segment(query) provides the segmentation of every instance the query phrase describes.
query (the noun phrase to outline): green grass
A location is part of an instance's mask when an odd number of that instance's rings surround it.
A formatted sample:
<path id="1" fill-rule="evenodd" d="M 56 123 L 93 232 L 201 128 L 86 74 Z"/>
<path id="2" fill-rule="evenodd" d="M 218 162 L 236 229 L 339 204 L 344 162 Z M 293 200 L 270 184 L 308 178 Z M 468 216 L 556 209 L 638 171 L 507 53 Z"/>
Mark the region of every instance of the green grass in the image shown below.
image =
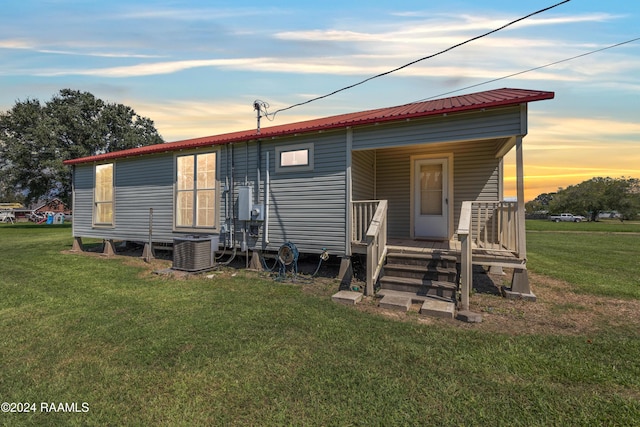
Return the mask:
<path id="1" fill-rule="evenodd" d="M 527 231 L 553 231 L 557 232 L 561 231 L 570 232 L 587 232 L 630 233 L 640 233 L 640 221 L 627 221 L 621 222 L 618 220 L 605 220 L 594 222 L 582 222 L 578 223 L 566 222 L 561 222 L 557 223 L 546 220 L 526 220 L 526 227 Z"/>
<path id="2" fill-rule="evenodd" d="M 141 269 L 121 260 L 60 253 L 72 243 L 68 226 L 0 226 L 0 316 L 0 402 L 88 402 L 89 413 L 0 413 L 0 425 L 498 425 L 634 425 L 640 421 L 640 333 L 623 333 L 613 328 L 589 337 L 493 334 L 436 323 L 399 322 L 331 302 L 330 298 L 304 292 L 301 286 L 257 278 L 241 271 L 234 277 L 223 274 L 210 279 L 174 280 L 142 274 Z"/>
<path id="3" fill-rule="evenodd" d="M 552 232 L 543 232 L 539 221 L 527 221 L 527 244 L 528 268 L 535 272 L 564 280 L 572 284 L 578 292 L 620 298 L 629 298 L 640 299 L 640 234 L 636 234 L 637 224 L 559 223 L 549 223 L 552 229 L 557 226 L 559 230 Z M 618 228 L 629 226 L 629 232 L 617 232 Z M 593 225 L 595 230 L 591 232 L 581 231 Z M 616 232 L 612 231 L 607 227 L 612 227 Z M 570 230 L 574 227 L 579 230 Z"/>

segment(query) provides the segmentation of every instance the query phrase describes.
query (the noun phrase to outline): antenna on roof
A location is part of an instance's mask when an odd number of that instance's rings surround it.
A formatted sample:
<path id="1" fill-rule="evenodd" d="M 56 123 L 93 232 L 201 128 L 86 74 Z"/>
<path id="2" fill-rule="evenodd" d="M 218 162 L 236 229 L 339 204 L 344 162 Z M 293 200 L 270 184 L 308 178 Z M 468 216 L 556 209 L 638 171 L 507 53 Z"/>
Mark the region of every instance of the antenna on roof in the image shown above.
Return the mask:
<path id="1" fill-rule="evenodd" d="M 268 118 L 268 114 L 267 110 L 269 106 L 269 104 L 263 101 L 259 100 L 255 100 L 253 104 L 254 109 L 257 113 L 256 112 L 257 124 L 257 134 L 260 134 L 260 125 L 261 117 L 265 116 L 266 117 Z M 264 115 L 262 113 L 264 110 Z"/>

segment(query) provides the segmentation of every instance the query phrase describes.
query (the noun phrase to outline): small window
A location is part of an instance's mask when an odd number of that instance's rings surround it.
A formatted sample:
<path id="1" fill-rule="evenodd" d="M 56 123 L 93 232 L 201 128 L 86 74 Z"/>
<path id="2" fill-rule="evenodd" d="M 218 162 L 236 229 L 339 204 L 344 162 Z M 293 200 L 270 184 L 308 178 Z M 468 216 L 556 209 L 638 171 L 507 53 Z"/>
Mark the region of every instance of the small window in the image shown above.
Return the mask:
<path id="1" fill-rule="evenodd" d="M 96 165 L 95 170 L 94 208 L 94 225 L 110 226 L 113 225 L 113 206 L 114 202 L 113 173 L 113 163 L 108 164 Z"/>
<path id="2" fill-rule="evenodd" d="M 313 170 L 313 162 L 314 158 L 313 145 L 312 143 L 289 146 L 276 147 L 276 157 L 277 159 L 276 172 L 290 172 L 309 171 Z"/>

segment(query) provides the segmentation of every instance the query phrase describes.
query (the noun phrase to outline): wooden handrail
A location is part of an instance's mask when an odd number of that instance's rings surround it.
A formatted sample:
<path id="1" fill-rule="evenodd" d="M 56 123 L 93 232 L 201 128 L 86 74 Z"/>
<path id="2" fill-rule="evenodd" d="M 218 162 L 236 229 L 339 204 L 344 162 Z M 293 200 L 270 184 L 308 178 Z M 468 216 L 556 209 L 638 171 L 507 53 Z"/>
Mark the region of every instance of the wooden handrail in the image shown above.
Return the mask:
<path id="1" fill-rule="evenodd" d="M 367 255 L 367 281 L 365 291 L 365 295 L 373 295 L 374 289 L 374 285 L 378 278 L 383 266 L 387 251 L 387 208 L 388 204 L 387 200 L 380 200 L 366 233 Z"/>
<path id="2" fill-rule="evenodd" d="M 388 204 L 387 200 L 352 201 L 352 242 L 358 244 L 362 244 L 366 246 L 367 259 L 366 264 L 366 280 L 365 295 L 372 295 L 374 290 L 374 285 L 380 275 L 387 251 L 387 218 Z"/>
<path id="3" fill-rule="evenodd" d="M 365 200 L 361 201 L 352 201 L 352 232 L 351 241 L 355 243 L 364 243 L 366 239 L 366 235 L 369 226 L 378 207 L 379 201 L 377 200 Z"/>

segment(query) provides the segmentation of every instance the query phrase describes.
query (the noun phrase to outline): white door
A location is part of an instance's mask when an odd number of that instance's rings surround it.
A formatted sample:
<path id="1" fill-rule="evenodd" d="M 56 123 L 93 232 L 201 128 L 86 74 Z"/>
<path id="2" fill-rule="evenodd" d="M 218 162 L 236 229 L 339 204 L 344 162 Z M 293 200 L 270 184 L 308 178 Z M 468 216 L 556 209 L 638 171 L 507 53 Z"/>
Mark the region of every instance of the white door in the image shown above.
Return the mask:
<path id="1" fill-rule="evenodd" d="M 414 225 L 414 238 L 449 238 L 448 184 L 448 158 L 439 158 L 437 159 L 414 159 L 413 189 L 414 199 L 413 213 Z"/>

